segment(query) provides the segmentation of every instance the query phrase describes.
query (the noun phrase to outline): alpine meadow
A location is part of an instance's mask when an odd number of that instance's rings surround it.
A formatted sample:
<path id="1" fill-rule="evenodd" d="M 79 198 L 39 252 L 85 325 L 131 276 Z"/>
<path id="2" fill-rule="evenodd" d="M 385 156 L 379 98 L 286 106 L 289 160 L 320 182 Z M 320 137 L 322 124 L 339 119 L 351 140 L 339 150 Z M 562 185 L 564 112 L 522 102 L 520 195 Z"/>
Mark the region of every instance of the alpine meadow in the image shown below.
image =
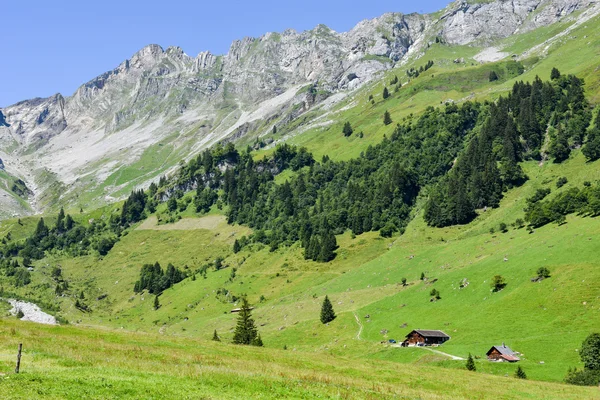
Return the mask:
<path id="1" fill-rule="evenodd" d="M 300 33 L 290 29 L 235 41 L 225 55 L 202 52 L 193 58 L 177 47 L 146 46 L 115 68 L 80 86 L 75 93 L 21 101 L 0 110 L 0 397 L 4 399 L 575 399 L 600 399 L 600 3 L 590 0 L 460 0 L 433 14 L 387 13 L 340 34 L 324 25 Z"/>

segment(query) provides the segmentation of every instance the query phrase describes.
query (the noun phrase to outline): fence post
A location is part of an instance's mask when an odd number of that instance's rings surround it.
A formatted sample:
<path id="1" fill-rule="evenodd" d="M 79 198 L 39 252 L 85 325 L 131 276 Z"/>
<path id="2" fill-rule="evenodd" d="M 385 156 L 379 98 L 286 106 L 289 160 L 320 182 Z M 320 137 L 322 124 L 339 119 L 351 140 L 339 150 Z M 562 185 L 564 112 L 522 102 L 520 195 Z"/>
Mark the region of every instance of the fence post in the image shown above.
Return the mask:
<path id="1" fill-rule="evenodd" d="M 20 343 L 18 347 L 17 364 L 16 363 L 15 373 L 19 373 L 20 367 L 21 358 L 22 348 L 22 343 Z"/>

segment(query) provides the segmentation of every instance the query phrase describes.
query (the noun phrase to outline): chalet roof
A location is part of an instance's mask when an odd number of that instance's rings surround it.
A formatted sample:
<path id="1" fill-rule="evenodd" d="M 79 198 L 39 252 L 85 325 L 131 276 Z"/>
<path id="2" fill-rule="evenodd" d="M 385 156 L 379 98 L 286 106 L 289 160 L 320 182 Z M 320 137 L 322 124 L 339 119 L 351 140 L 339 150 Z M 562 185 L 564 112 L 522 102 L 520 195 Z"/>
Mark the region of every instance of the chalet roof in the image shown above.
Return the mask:
<path id="1" fill-rule="evenodd" d="M 508 356 L 514 356 L 515 354 L 515 352 L 513 351 L 508 347 L 503 344 L 504 345 L 496 346 L 492 346 L 492 347 L 486 354 L 488 355 L 495 349 L 503 355 Z"/>
<path id="2" fill-rule="evenodd" d="M 520 358 L 513 355 L 501 355 L 501 358 L 507 361 L 511 362 L 516 361 L 520 361 Z"/>
<path id="3" fill-rule="evenodd" d="M 416 332 L 420 334 L 421 336 L 426 337 L 440 337 L 449 338 L 450 336 L 439 330 L 415 330 L 412 332 Z"/>

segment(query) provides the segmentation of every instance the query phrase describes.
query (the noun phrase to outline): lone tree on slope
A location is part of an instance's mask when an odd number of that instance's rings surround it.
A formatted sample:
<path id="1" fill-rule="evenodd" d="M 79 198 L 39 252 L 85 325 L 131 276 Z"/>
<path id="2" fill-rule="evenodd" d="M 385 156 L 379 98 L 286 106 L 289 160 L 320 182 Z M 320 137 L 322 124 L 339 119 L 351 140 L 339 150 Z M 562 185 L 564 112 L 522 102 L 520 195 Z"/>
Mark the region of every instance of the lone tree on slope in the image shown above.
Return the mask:
<path id="1" fill-rule="evenodd" d="M 515 372 L 515 377 L 519 379 L 527 379 L 527 376 L 523 369 L 520 367 L 522 366 L 518 366 L 517 370 Z"/>
<path id="2" fill-rule="evenodd" d="M 242 305 L 238 317 L 237 323 L 234 334 L 233 343 L 236 344 L 262 346 L 262 340 L 259 339 L 257 329 L 254 321 L 251 315 L 251 309 L 246 297 L 242 296 Z"/>
<path id="3" fill-rule="evenodd" d="M 466 369 L 470 371 L 476 371 L 476 366 L 474 362 L 474 360 L 470 352 L 467 360 L 466 363 Z"/>
<path id="4" fill-rule="evenodd" d="M 351 122 L 346 122 L 343 127 L 343 129 L 342 131 L 345 137 L 346 137 L 350 136 L 353 132 L 353 129 L 350 123 Z"/>
<path id="5" fill-rule="evenodd" d="M 323 302 L 321 310 L 320 319 L 323 324 L 329 323 L 329 322 L 333 321 L 336 317 L 335 313 L 333 309 L 332 304 L 328 298 L 328 296 L 326 296 Z"/>
<path id="6" fill-rule="evenodd" d="M 384 119 L 383 121 L 386 126 L 391 124 L 393 122 L 391 117 L 390 113 L 386 110 L 384 114 Z"/>

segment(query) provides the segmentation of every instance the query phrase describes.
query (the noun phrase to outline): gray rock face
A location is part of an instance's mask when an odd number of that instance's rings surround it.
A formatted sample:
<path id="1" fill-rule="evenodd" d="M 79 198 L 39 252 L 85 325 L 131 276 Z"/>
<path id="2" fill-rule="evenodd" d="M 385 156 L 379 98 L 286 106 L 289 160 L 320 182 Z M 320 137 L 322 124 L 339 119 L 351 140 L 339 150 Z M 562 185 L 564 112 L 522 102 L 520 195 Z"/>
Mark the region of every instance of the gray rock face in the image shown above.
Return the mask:
<path id="1" fill-rule="evenodd" d="M 525 32 L 541 26 L 549 25 L 556 22 L 565 16 L 596 3 L 594 0 L 498 0 L 487 3 L 477 3 L 471 4 L 467 1 L 459 0 L 449 6 L 440 19 L 443 23 L 441 34 L 448 43 L 461 45 L 468 44 L 478 41 L 484 43 L 489 43 L 495 39 L 507 37 L 518 32 Z"/>
<path id="2" fill-rule="evenodd" d="M 392 13 L 361 22 L 349 32 L 338 33 L 321 24 L 312 30 L 299 33 L 292 30 L 234 41 L 226 55 L 215 55 L 205 51 L 191 58 L 179 47 L 162 48 L 157 45 L 146 46 L 114 69 L 99 76 L 84 84 L 69 98 L 58 94 L 48 98 L 24 101 L 0 110 L 0 154 L 9 166 L 19 166 L 11 172 L 23 179 L 39 196 L 52 189 L 62 189 L 43 206 L 53 206 L 61 197 L 100 186 L 117 171 L 138 162 L 148 150 L 167 145 L 182 155 L 189 155 L 228 137 L 232 140 L 251 134 L 260 135 L 265 126 L 261 121 L 288 121 L 318 105 L 332 94 L 326 106 L 345 97 L 340 93 L 356 89 L 413 52 L 421 51 L 432 37 L 440 36 L 453 45 L 485 42 L 555 22 L 566 15 L 592 4 L 592 0 L 497 0 L 492 2 L 472 4 L 462 1 L 451 3 L 440 16 Z M 173 165 L 163 163 L 159 170 L 147 170 L 143 164 L 136 167 L 138 174 L 134 181 L 124 183 L 115 178 L 102 189 L 107 202 L 123 196 L 132 185 L 142 186 L 165 172 Z M 310 85 L 319 95 L 307 96 L 303 91 Z"/>

